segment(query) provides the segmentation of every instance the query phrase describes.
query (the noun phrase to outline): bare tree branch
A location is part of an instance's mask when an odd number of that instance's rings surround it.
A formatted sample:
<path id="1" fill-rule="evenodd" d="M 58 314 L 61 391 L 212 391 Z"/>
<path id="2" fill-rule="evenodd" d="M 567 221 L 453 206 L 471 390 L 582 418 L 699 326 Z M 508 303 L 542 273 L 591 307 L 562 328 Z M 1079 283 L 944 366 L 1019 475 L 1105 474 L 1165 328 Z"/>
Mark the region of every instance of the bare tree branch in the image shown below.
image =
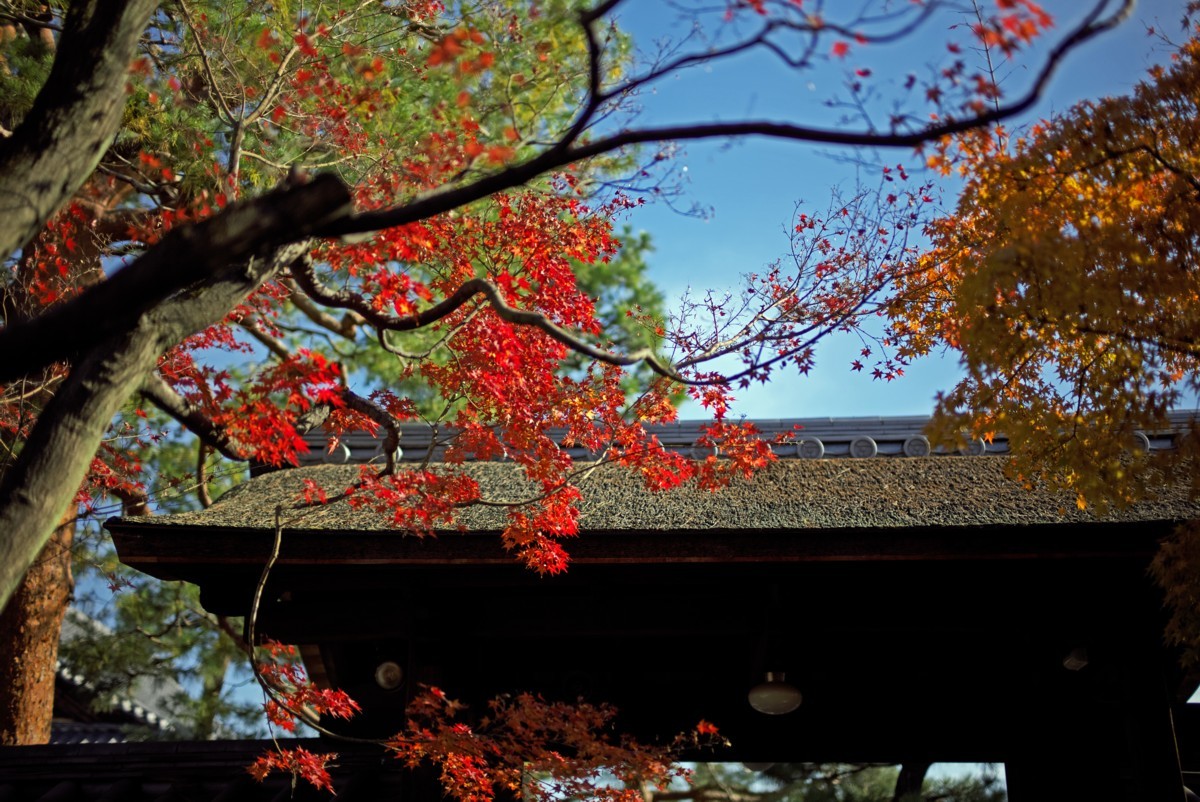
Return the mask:
<path id="1" fill-rule="evenodd" d="M 63 30 L 64 27 L 54 22 L 52 15 L 45 18 L 32 17 L 28 15 L 12 10 L 0 10 L 0 20 L 12 22 L 19 24 L 28 29 L 41 29 L 59 32 Z"/>
<path id="2" fill-rule="evenodd" d="M 1020 114 L 1035 105 L 1068 52 L 1123 22 L 1132 12 L 1136 0 L 1125 0 L 1110 15 L 1101 17 L 1108 1 L 1099 0 L 1085 20 L 1051 50 L 1030 88 L 1017 100 L 978 115 L 959 119 L 946 118 L 910 132 L 881 133 L 817 127 L 770 121 L 719 122 L 629 129 L 583 142 L 581 136 L 599 105 L 599 98 L 589 95 L 581 113 L 566 136 L 534 158 L 472 182 L 436 192 L 409 203 L 341 218 L 320 230 L 318 236 L 341 236 L 371 232 L 425 219 L 524 184 L 537 177 L 569 165 L 635 145 L 650 143 L 758 136 L 803 142 L 862 147 L 912 148 L 938 139 L 996 123 Z"/>
<path id="3" fill-rule="evenodd" d="M 206 509 L 212 506 L 213 500 L 208 488 L 207 463 L 208 456 L 212 453 L 213 449 L 201 439 L 197 447 L 197 465 L 196 469 L 197 495 L 202 507 Z"/>
<path id="4" fill-rule="evenodd" d="M 288 288 L 292 304 L 313 323 L 334 333 L 350 339 L 354 338 L 357 332 L 357 327 L 365 322 L 360 316 L 350 311 L 340 319 L 333 317 L 313 303 L 311 299 L 298 289 L 293 282 L 284 280 L 283 285 Z"/>
<path id="5" fill-rule="evenodd" d="M 268 350 L 278 358 L 285 360 L 292 356 L 291 351 L 278 339 L 266 331 L 258 320 L 246 319 L 240 323 L 241 327 Z"/>

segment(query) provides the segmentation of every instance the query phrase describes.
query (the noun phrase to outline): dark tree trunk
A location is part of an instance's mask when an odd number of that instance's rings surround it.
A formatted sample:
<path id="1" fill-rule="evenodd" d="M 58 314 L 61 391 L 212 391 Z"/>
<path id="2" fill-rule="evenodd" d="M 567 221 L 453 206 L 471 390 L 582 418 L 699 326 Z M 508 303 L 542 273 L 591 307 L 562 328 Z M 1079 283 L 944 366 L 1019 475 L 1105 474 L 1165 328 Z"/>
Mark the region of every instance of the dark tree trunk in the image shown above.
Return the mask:
<path id="1" fill-rule="evenodd" d="M 921 793 L 924 780 L 931 764 L 922 762 L 918 763 L 905 762 L 901 767 L 897 780 L 893 796 L 893 802 L 919 802 L 922 798 Z"/>
<path id="2" fill-rule="evenodd" d="M 0 745 L 44 744 L 49 740 L 53 706 L 59 637 L 64 616 L 71 594 L 71 548 L 74 527 L 72 522 L 60 526 L 35 561 L 0 616 Z"/>
<path id="3" fill-rule="evenodd" d="M 19 250 L 87 179 L 117 133 L 123 116 L 126 77 L 140 36 L 158 4 L 157 0 L 85 0 L 71 4 L 51 72 L 33 107 L 9 137 L 0 139 L 0 256 L 6 257 Z"/>

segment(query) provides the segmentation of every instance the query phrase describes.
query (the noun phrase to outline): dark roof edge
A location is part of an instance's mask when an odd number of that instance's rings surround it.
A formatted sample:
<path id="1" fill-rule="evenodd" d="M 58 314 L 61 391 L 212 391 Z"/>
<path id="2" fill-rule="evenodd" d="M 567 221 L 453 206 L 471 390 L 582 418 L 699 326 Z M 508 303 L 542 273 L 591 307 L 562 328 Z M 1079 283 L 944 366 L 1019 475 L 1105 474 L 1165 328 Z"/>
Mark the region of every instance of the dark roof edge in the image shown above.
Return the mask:
<path id="1" fill-rule="evenodd" d="M 617 530 L 590 533 L 569 543 L 572 565 L 730 564 L 819 562 L 1103 559 L 1132 557 L 1149 558 L 1180 520 L 1144 520 L 1133 533 L 1127 522 L 1108 521 L 938 526 L 910 530 L 900 527 L 866 527 L 811 530 L 744 530 L 704 529 L 669 531 Z M 502 546 L 495 531 L 443 533 L 442 537 L 424 539 L 387 531 L 294 530 L 285 532 L 276 571 L 331 566 L 405 566 L 488 565 L 521 567 Z M 197 554 L 193 529 L 144 521 L 113 521 L 112 533 L 124 563 L 160 576 L 173 573 L 173 565 L 192 570 L 200 564 L 244 567 L 246 571 L 258 573 L 269 554 L 274 534 L 264 529 L 220 527 L 205 530 L 205 556 Z M 330 551 L 330 542 L 339 539 L 347 548 Z"/>

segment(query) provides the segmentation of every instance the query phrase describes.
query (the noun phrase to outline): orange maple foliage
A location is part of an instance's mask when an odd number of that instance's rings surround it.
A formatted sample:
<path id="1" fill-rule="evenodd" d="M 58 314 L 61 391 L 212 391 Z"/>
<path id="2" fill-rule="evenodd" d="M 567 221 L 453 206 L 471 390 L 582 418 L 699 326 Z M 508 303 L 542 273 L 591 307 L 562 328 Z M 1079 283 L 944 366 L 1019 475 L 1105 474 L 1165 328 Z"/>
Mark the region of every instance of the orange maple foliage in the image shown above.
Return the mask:
<path id="1" fill-rule="evenodd" d="M 968 378 L 939 400 L 940 430 L 947 439 L 965 432 L 980 438 L 1002 430 L 1014 447 L 1014 471 L 1024 480 L 1075 491 L 1081 505 L 1126 504 L 1142 495 L 1155 473 L 1143 469 L 1149 456 L 1133 446 L 1134 431 L 1167 427 L 1167 411 L 1200 387 L 1200 354 L 1194 345 L 1200 326 L 1199 215 L 1194 199 L 1200 182 L 1200 131 L 1196 89 L 1200 84 L 1200 42 L 1193 38 L 1180 48 L 1171 67 L 1157 70 L 1129 96 L 1080 104 L 1061 116 L 1015 134 L 999 128 L 962 135 L 931 158 L 942 171 L 957 170 L 967 181 L 955 213 L 932 221 L 927 230 L 933 245 L 902 280 L 891 309 L 891 337 L 905 357 L 948 346 L 960 352 Z M 1168 459 L 1176 463 L 1192 458 L 1189 440 Z"/>

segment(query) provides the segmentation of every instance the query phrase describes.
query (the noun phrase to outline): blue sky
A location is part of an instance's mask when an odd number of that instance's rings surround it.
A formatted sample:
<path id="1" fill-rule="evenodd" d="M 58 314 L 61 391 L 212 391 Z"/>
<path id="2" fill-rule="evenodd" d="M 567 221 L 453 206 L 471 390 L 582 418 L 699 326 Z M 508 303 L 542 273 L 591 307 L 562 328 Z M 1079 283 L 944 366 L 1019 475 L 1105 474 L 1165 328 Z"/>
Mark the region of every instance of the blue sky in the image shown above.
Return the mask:
<path id="1" fill-rule="evenodd" d="M 651 276 L 673 302 L 685 289 L 736 288 L 740 275 L 759 270 L 787 253 L 786 231 L 798 200 L 823 210 L 833 186 L 854 187 L 855 171 L 834 149 L 761 139 L 688 145 L 674 162 L 686 179 L 683 207 L 694 203 L 708 210 L 704 219 L 684 216 L 662 204 L 642 207 L 629 220 L 633 227 L 651 233 L 656 249 L 650 258 Z M 951 387 L 958 372 L 955 357 L 930 358 L 912 365 L 901 380 L 886 384 L 848 370 L 860 346 L 856 339 L 840 338 L 821 347 L 816 370 L 805 378 L 790 374 L 738 393 L 734 413 L 759 418 L 928 414 L 937 390 Z M 642 97 L 644 123 L 727 120 L 744 117 L 806 121 L 830 117 L 821 104 L 839 89 L 837 72 L 789 73 L 762 57 L 703 67 L 669 79 Z M 1146 33 L 1151 25 L 1179 39 L 1184 0 L 1143 0 L 1126 24 L 1072 52 L 1039 105 L 1016 124 L 1027 123 L 1064 111 L 1081 99 L 1127 93 L 1151 65 L 1166 58 L 1162 42 Z M 838 68 L 857 66 L 869 57 L 875 75 L 882 79 L 921 70 L 931 55 L 942 54 L 950 34 L 944 22 L 923 36 L 877 53 L 853 52 Z M 662 36 L 680 37 L 687 29 L 666 4 L 637 1 L 622 6 L 618 19 L 642 52 L 651 52 Z M 1088 4 L 1081 0 L 1042 2 L 1057 20 L 1051 38 L 1062 35 Z M 1002 87 L 1014 94 L 1031 71 L 1020 63 L 1004 68 Z M 888 163 L 920 164 L 911 150 L 882 153 Z M 702 417 L 698 406 L 684 407 L 681 417 Z M 944 202 L 954 203 L 953 188 L 948 188 Z"/>

